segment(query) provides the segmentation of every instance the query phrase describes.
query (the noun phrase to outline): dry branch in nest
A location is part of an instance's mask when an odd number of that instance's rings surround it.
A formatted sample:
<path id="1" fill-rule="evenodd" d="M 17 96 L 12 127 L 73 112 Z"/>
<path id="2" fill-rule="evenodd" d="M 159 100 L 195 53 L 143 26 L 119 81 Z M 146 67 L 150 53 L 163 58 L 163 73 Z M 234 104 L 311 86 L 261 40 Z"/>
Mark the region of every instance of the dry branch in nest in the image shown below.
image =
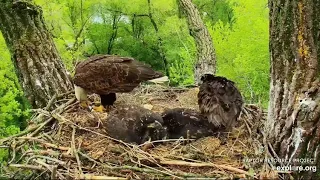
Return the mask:
<path id="1" fill-rule="evenodd" d="M 102 127 L 97 127 L 98 120 L 105 119 L 106 113 L 89 112 L 79 109 L 71 92 L 66 94 L 55 96 L 45 109 L 35 110 L 35 114 L 31 120 L 32 124 L 24 131 L 13 136 L 0 140 L 0 145 L 9 148 L 10 158 L 8 165 L 5 169 L 8 176 L 17 178 L 18 175 L 35 179 L 49 178 L 54 179 L 126 179 L 130 178 L 139 179 L 156 179 L 173 178 L 180 179 L 184 178 L 209 177 L 219 178 L 246 177 L 256 178 L 265 164 L 252 164 L 242 161 L 246 158 L 265 158 L 265 153 L 261 150 L 263 146 L 261 142 L 262 136 L 259 132 L 265 114 L 261 109 L 254 105 L 245 106 L 238 125 L 228 136 L 227 142 L 223 145 L 217 137 L 208 137 L 194 141 L 180 139 L 151 142 L 141 145 L 132 145 L 110 137 Z M 129 94 L 120 94 L 117 103 L 135 103 L 141 105 L 149 104 L 154 112 L 160 112 L 167 108 L 185 107 L 198 109 L 196 98 L 197 88 L 185 89 L 178 89 L 150 86 L 143 86 Z"/>

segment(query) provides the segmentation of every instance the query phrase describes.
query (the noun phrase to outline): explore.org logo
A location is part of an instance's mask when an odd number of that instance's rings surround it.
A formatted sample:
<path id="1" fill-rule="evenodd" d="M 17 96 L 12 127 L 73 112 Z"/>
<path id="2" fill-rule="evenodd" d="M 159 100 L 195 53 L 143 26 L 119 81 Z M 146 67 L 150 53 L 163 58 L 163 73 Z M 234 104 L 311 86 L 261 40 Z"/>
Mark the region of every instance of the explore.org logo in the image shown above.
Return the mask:
<path id="1" fill-rule="evenodd" d="M 288 165 L 286 166 L 276 166 L 272 168 L 275 170 L 284 172 L 297 171 L 299 172 L 304 171 L 308 171 L 317 172 L 317 167 L 315 166 L 300 166 Z"/>
<path id="2" fill-rule="evenodd" d="M 292 162 L 296 165 L 290 165 L 290 163 L 287 159 L 275 158 L 245 158 L 243 161 L 246 163 L 251 163 L 255 164 L 264 163 L 270 163 L 274 165 L 273 168 L 275 170 L 281 172 L 286 172 L 299 171 L 297 172 L 308 171 L 317 172 L 317 166 L 315 166 L 315 160 L 311 158 L 300 158 L 292 159 L 291 162 Z"/>

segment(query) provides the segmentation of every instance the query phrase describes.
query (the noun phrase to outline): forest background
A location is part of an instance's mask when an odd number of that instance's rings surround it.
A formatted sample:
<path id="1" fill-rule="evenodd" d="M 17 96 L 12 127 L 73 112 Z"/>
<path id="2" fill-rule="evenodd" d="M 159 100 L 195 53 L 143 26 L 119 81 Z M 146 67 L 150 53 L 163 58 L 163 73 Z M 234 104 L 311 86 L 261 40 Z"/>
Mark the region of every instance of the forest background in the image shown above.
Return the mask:
<path id="1" fill-rule="evenodd" d="M 106 0 L 102 1 L 92 0 L 35 0 L 36 5 L 41 6 L 47 26 L 53 37 L 56 45 L 69 72 L 73 73 L 76 62 L 95 54 L 117 54 L 123 56 L 129 56 L 149 64 L 155 69 L 162 71 L 170 77 L 170 86 L 186 86 L 194 84 L 193 71 L 196 55 L 196 50 L 194 39 L 190 36 L 187 23 L 179 11 L 176 0 L 132 0 L 128 1 L 118 0 Z M 267 108 L 269 93 L 269 21 L 267 0 L 192 0 L 197 7 L 213 39 L 217 60 L 217 75 L 224 76 L 234 81 L 240 89 L 247 103 L 255 103 Z M 26 127 L 26 121 L 30 115 L 30 107 L 23 96 L 23 92 L 18 82 L 8 49 L 3 38 L 0 33 L 0 138 L 15 134 Z M 0 149 L 0 163 L 5 157 L 6 151 Z"/>

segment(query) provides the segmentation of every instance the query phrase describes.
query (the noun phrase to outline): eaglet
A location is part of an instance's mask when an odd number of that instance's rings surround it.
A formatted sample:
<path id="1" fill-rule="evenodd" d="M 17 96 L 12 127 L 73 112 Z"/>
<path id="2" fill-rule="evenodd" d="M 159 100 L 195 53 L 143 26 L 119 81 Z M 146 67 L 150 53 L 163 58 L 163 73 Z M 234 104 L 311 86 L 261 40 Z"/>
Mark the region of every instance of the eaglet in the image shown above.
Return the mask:
<path id="1" fill-rule="evenodd" d="M 198 139 L 203 137 L 212 136 L 216 131 L 211 125 L 208 121 L 205 116 L 202 115 L 198 112 L 196 110 L 184 108 L 176 108 L 174 109 L 169 109 L 165 110 L 162 114 L 163 121 L 164 121 L 163 125 L 167 128 L 168 137 L 171 139 L 177 139 L 181 137 L 185 138 L 186 139 Z"/>
<path id="2" fill-rule="evenodd" d="M 114 109 L 109 112 L 107 118 L 104 122 L 103 126 L 108 134 L 112 137 L 116 139 L 121 140 L 125 142 L 132 143 L 141 144 L 147 141 L 159 140 L 164 138 L 166 136 L 166 132 L 162 125 L 164 121 L 160 115 L 142 107 L 134 105 L 120 105 Z"/>
<path id="3" fill-rule="evenodd" d="M 223 77 L 211 75 L 212 74 L 206 74 L 201 77 L 202 82 L 199 89 L 198 98 L 198 102 L 200 111 L 208 120 L 211 123 L 216 127 L 226 128 L 226 130 L 230 130 L 234 125 L 242 109 L 243 101 L 242 97 L 239 91 L 233 82 Z"/>

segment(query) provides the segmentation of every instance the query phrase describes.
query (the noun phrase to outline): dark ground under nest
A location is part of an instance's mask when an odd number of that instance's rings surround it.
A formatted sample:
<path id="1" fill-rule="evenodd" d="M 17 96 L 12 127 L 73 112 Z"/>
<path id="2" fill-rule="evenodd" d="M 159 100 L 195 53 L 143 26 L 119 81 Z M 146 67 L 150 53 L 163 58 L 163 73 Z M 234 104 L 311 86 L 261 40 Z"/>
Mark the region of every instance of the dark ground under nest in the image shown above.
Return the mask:
<path id="1" fill-rule="evenodd" d="M 2 169 L 3 176 L 7 177 L 31 179 L 41 178 L 66 179 L 74 178 L 91 179 L 149 179 L 212 178 L 226 179 L 235 178 L 274 178 L 278 175 L 269 168 L 268 164 L 246 162 L 248 158 L 261 159 L 272 156 L 268 151 L 264 151 L 264 146 L 262 142 L 263 136 L 261 132 L 263 122 L 266 114 L 261 109 L 254 105 L 246 105 L 235 128 L 229 133 L 227 142 L 223 144 L 217 137 L 208 137 L 193 141 L 187 141 L 182 139 L 174 140 L 166 140 L 156 144 L 133 145 L 110 138 L 102 127 L 97 127 L 98 120 L 105 119 L 106 113 L 90 112 L 79 109 L 72 92 L 59 96 L 55 96 L 46 108 L 37 110 L 27 130 L 8 138 L 0 140 L 0 145 L 7 146 L 10 152 L 9 164 Z M 198 109 L 197 98 L 198 88 L 171 88 L 155 85 L 144 85 L 129 94 L 119 94 L 116 104 L 134 104 L 146 107 L 155 112 L 161 112 L 165 109 L 180 107 Z M 51 111 L 47 111 L 51 107 L 57 106 Z"/>

